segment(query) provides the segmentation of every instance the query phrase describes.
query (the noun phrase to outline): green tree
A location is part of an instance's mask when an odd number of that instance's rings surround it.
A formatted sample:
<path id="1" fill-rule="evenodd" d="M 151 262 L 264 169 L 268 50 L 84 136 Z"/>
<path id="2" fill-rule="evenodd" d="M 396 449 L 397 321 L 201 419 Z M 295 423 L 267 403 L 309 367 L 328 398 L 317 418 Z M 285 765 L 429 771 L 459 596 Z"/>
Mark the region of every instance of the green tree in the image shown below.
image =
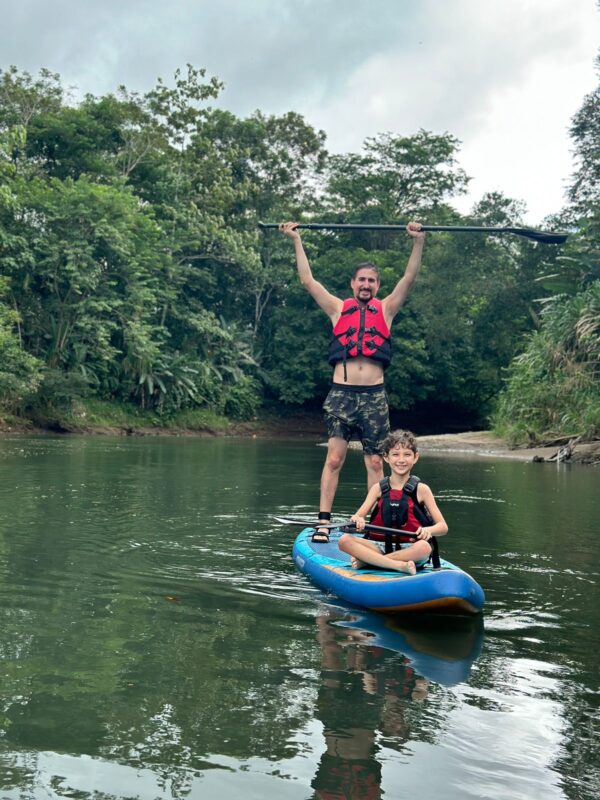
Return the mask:
<path id="1" fill-rule="evenodd" d="M 600 285 L 597 280 L 585 290 L 566 300 L 559 297 L 545 307 L 541 329 L 532 334 L 523 353 L 515 358 L 507 372 L 507 385 L 500 399 L 495 419 L 498 430 L 515 442 L 531 442 L 563 436 L 581 436 L 592 439 L 600 429 Z"/>
<path id="2" fill-rule="evenodd" d="M 361 153 L 332 156 L 330 162 L 326 205 L 350 221 L 378 223 L 391 222 L 420 213 L 430 212 L 441 206 L 444 201 L 465 191 L 468 179 L 463 170 L 456 165 L 458 141 L 449 134 L 436 135 L 422 130 L 413 136 L 401 137 L 389 133 L 367 138 Z"/>
<path id="3" fill-rule="evenodd" d="M 20 126 L 27 129 L 32 120 L 38 115 L 59 110 L 62 106 L 64 98 L 64 91 L 61 84 L 60 76 L 45 69 L 40 70 L 39 76 L 36 80 L 27 71 L 20 73 L 16 66 L 12 66 L 5 70 L 0 69 L 0 127 L 4 130 Z"/>
<path id="4" fill-rule="evenodd" d="M 0 408 L 9 411 L 19 411 L 23 407 L 24 399 L 36 391 L 42 379 L 42 363 L 23 348 L 19 333 L 20 319 L 18 313 L 7 305 L 4 299 L 8 293 L 8 280 L 0 277 Z"/>
<path id="5" fill-rule="evenodd" d="M 584 97 L 581 108 L 575 113 L 570 129 L 570 134 L 575 146 L 576 166 L 568 191 L 568 197 L 573 211 L 587 214 L 592 207 L 597 207 L 600 203 L 600 85 Z M 596 59 L 596 68 L 600 74 L 600 54 Z"/>
<path id="6" fill-rule="evenodd" d="M 3 275 L 0 279 L 0 407 L 5 410 L 16 411 L 21 407 L 24 397 L 35 391 L 41 380 L 42 363 L 24 349 L 21 331 L 21 318 L 17 309 L 11 306 L 10 280 Z M 23 144 L 26 133 L 21 125 L 14 128 L 0 132 L 0 256 L 4 264 L 10 263 L 10 255 L 19 249 L 19 243 L 9 223 L 19 208 L 19 200 L 15 193 L 14 179 L 16 170 L 12 160 L 12 152 Z"/>
<path id="7" fill-rule="evenodd" d="M 507 373 L 506 386 L 500 398 L 494 419 L 496 427 L 516 441 L 534 441 L 564 435 L 597 436 L 600 429 L 600 327 L 598 323 L 600 308 L 600 197 L 598 190 L 598 173 L 600 134 L 600 93 L 598 89 L 586 96 L 571 125 L 577 164 L 569 190 L 569 204 L 561 216 L 563 223 L 571 226 L 573 233 L 563 253 L 552 262 L 540 264 L 540 284 L 546 290 L 540 328 L 527 341 L 524 351 L 516 357 Z"/>

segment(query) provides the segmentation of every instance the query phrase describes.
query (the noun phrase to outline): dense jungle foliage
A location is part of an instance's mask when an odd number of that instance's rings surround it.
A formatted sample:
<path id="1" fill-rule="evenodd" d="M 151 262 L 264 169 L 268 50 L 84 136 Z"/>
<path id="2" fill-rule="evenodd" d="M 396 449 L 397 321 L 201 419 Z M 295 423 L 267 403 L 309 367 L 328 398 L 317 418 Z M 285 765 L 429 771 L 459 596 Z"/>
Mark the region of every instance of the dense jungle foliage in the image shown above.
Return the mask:
<path id="1" fill-rule="evenodd" d="M 263 234 L 256 229 L 258 220 L 321 219 L 339 222 L 378 223 L 416 219 L 432 224 L 521 225 L 522 204 L 492 191 L 465 218 L 449 205 L 470 180 L 458 166 L 459 142 L 451 135 L 419 131 L 411 135 L 384 133 L 366 140 L 360 153 L 328 154 L 325 136 L 295 112 L 271 117 L 258 111 L 246 119 L 211 106 L 223 86 L 189 64 L 170 84 L 161 81 L 145 95 L 121 88 L 113 94 L 71 102 L 59 76 L 43 70 L 37 77 L 13 68 L 0 73 L 0 404 L 4 413 L 43 420 L 64 418 L 102 401 L 153 411 L 166 424 L 183 414 L 192 428 L 194 411 L 248 419 L 262 407 L 317 407 L 327 392 L 331 374 L 325 356 L 330 333 L 328 321 L 297 281 L 291 243 L 276 232 Z M 538 245 L 517 237 L 429 234 L 420 278 L 395 323 L 395 356 L 386 378 L 392 413 L 425 410 L 440 431 L 451 416 L 482 425 L 494 411 L 497 428 L 516 440 L 563 434 L 597 435 L 600 430 L 600 401 L 598 393 L 600 284 L 600 90 L 585 98 L 571 131 L 578 162 L 565 209 L 544 224 L 572 231 L 566 247 Z M 411 245 L 404 234 L 364 233 L 306 233 L 303 237 L 315 276 L 337 295 L 346 296 L 351 267 L 367 258 L 380 265 L 383 297 L 403 273 Z"/>

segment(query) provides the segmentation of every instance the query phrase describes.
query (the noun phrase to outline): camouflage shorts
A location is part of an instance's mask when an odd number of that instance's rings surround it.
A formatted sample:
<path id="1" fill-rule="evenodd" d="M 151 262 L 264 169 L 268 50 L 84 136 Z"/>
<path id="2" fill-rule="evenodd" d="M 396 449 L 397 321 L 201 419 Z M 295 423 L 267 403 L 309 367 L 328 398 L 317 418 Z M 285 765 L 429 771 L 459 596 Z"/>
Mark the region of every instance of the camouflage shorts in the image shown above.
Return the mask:
<path id="1" fill-rule="evenodd" d="M 383 441 L 390 432 L 388 402 L 384 385 L 368 386 L 347 386 L 334 383 L 323 405 L 328 438 L 341 438 L 348 442 L 353 438 L 361 441 L 364 453 L 368 455 L 381 454 Z"/>

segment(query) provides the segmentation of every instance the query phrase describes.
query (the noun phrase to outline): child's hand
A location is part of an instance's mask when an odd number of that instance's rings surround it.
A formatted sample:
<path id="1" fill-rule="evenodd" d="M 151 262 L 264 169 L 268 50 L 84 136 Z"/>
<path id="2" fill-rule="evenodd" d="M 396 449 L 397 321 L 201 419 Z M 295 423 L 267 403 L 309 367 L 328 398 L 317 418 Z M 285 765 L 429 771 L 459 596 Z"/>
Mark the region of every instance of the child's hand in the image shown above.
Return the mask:
<path id="1" fill-rule="evenodd" d="M 421 540 L 428 541 L 432 538 L 432 534 L 430 532 L 428 528 L 420 527 L 416 533 L 416 537 Z"/>
<path id="2" fill-rule="evenodd" d="M 351 522 L 355 523 L 357 531 L 360 532 L 364 530 L 366 522 L 365 518 L 355 514 L 351 518 Z"/>

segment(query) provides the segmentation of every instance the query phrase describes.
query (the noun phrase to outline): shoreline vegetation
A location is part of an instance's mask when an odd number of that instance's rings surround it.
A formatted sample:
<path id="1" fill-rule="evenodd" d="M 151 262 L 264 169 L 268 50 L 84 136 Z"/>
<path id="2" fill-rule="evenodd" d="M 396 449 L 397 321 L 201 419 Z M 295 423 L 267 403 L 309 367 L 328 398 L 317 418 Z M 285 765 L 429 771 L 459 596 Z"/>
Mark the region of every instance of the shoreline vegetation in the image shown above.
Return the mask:
<path id="1" fill-rule="evenodd" d="M 246 421 L 231 420 L 208 410 L 187 411 L 167 420 L 150 411 L 144 411 L 136 407 L 95 400 L 76 408 L 67 416 L 55 416 L 43 419 L 29 419 L 0 413 L 0 434 L 32 434 L 146 436 L 220 436 L 273 439 L 310 439 L 321 445 L 324 431 L 320 413 L 301 411 L 290 413 L 263 412 Z M 514 445 L 492 431 L 480 430 L 418 435 L 421 449 L 424 454 L 428 453 L 500 458 L 522 461 L 600 465 L 600 439 L 585 441 L 577 436 L 560 436 L 551 441 L 542 441 L 525 445 Z M 350 447 L 360 449 L 360 443 L 352 442 Z"/>

